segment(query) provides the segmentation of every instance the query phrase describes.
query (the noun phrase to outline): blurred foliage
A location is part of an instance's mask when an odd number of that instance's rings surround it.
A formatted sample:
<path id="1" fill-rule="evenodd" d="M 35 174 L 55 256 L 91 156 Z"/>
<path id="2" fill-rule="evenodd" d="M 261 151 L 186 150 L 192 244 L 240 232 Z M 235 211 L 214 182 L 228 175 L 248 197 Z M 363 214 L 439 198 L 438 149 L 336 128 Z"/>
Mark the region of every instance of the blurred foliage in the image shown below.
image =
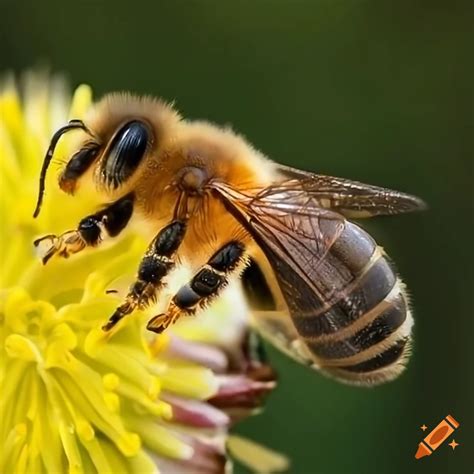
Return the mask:
<path id="1" fill-rule="evenodd" d="M 175 102 L 186 116 L 231 124 L 259 148 L 278 161 L 314 171 L 348 177 L 417 194 L 429 202 L 430 210 L 423 214 L 378 219 L 366 225 L 397 262 L 413 296 L 416 320 L 414 353 L 407 373 L 397 382 L 372 390 L 345 387 L 302 369 L 270 349 L 270 354 L 281 375 L 280 385 L 264 413 L 239 426 L 238 431 L 292 456 L 294 473 L 439 473 L 472 471 L 473 427 L 473 239 L 473 78 L 472 55 L 474 14 L 472 1 L 386 0 L 339 0 L 131 1 L 120 0 L 65 2 L 61 0 L 0 0 L 1 35 L 0 68 L 20 71 L 37 64 L 68 73 L 73 84 L 89 82 L 98 93 L 119 89 L 156 94 Z M 454 453 L 445 444 L 433 455 L 416 462 L 413 455 L 423 435 L 419 427 L 424 423 L 431 428 L 450 413 L 462 424 L 454 436 L 460 445 Z"/>

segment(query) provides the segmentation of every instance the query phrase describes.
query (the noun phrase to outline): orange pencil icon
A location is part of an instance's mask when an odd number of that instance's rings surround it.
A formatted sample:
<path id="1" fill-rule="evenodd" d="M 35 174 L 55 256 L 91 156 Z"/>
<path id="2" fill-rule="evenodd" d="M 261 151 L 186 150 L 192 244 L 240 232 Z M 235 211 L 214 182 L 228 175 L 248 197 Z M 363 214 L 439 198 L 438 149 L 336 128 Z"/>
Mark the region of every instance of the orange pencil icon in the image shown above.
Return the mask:
<path id="1" fill-rule="evenodd" d="M 417 459 L 431 455 L 433 451 L 437 449 L 459 426 L 459 423 L 450 415 L 449 415 L 441 421 L 419 444 L 415 457 Z"/>

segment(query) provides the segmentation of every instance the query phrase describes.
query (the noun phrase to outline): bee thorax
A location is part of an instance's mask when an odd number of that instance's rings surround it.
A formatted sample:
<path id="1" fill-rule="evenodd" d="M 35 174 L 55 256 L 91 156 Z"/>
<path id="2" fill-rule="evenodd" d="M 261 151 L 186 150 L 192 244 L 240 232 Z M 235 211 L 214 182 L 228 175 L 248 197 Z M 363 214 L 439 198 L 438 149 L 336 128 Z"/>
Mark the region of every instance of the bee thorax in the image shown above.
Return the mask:
<path id="1" fill-rule="evenodd" d="M 178 173 L 177 182 L 178 187 L 190 195 L 202 194 L 205 185 L 209 179 L 206 169 L 198 167 L 192 166 L 188 166 L 190 167 L 185 167 Z"/>

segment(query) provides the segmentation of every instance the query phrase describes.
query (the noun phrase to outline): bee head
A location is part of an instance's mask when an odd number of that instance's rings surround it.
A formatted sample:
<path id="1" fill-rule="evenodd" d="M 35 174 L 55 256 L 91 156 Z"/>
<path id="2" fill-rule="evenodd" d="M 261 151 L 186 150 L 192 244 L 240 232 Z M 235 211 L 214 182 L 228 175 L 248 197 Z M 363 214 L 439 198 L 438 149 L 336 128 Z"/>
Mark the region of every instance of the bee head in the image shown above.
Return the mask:
<path id="1" fill-rule="evenodd" d="M 81 120 L 71 120 L 68 124 L 61 128 L 54 134 L 44 160 L 40 176 L 38 200 L 34 214 L 34 218 L 38 216 L 41 208 L 45 187 L 46 173 L 52 158 L 57 143 L 62 135 L 70 130 L 81 129 L 89 135 L 90 139 L 83 143 L 79 150 L 73 154 L 63 170 L 59 178 L 59 185 L 62 190 L 70 194 L 74 193 L 79 178 L 96 162 L 99 168 L 98 173 L 101 184 L 114 190 L 119 187 L 130 178 L 146 154 L 151 142 L 152 133 L 148 124 L 139 120 L 129 120 L 118 127 L 113 135 L 105 145 L 98 140 Z"/>
<path id="2" fill-rule="evenodd" d="M 98 141 L 82 121 L 78 120 L 71 120 L 68 124 L 61 128 L 54 134 L 44 160 L 40 176 L 39 193 L 34 217 L 38 216 L 41 208 L 45 187 L 46 173 L 60 137 L 66 132 L 76 129 L 83 129 L 91 138 L 82 145 L 78 151 L 74 153 L 66 165 L 59 178 L 59 185 L 61 189 L 70 194 L 74 192 L 78 179 L 101 157 L 98 163 L 100 167 L 99 174 L 101 183 L 109 188 L 116 189 L 132 175 L 144 157 L 150 144 L 152 133 L 150 128 L 145 122 L 138 120 L 130 120 L 120 126 L 105 146 Z"/>
<path id="3" fill-rule="evenodd" d="M 133 176 L 140 164 L 155 145 L 158 137 L 162 137 L 164 133 L 180 120 L 179 114 L 169 105 L 159 100 L 120 93 L 106 95 L 94 108 L 86 124 L 80 120 L 72 120 L 55 133 L 45 156 L 40 176 L 38 201 L 34 214 L 34 218 L 39 214 L 44 194 L 46 173 L 53 156 L 56 145 L 63 134 L 75 129 L 81 129 L 88 136 L 73 154 L 59 176 L 59 187 L 66 192 L 72 195 L 77 187 L 79 179 L 91 170 L 99 188 L 111 191 L 117 190 Z"/>
<path id="4" fill-rule="evenodd" d="M 95 164 L 94 174 L 99 182 L 100 186 L 113 191 L 117 189 L 132 176 L 153 143 L 151 127 L 143 120 L 137 119 L 127 119 L 113 129 L 108 138 L 103 138 L 96 136 L 84 142 L 77 152 L 73 154 L 59 177 L 59 185 L 62 190 L 71 194 L 75 191 L 78 180 Z"/>

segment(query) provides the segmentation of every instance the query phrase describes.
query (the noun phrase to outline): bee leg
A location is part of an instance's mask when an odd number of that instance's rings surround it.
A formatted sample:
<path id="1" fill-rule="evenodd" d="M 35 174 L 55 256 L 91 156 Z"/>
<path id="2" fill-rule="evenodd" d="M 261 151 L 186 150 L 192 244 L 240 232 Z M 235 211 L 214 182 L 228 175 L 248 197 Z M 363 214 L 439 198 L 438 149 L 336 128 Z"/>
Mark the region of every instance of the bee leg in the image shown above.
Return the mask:
<path id="1" fill-rule="evenodd" d="M 173 298 L 166 313 L 158 315 L 151 319 L 147 325 L 147 329 L 154 332 L 159 333 L 163 332 L 166 328 L 175 323 L 180 316 L 195 314 L 197 310 L 206 307 L 212 299 L 216 298 L 224 287 L 228 284 L 229 278 L 232 274 L 241 270 L 245 261 L 245 248 L 243 244 L 239 242 L 233 241 L 222 246 L 194 276 L 188 283 L 181 287 Z"/>
<path id="2" fill-rule="evenodd" d="M 82 219 L 79 223 L 77 229 L 68 231 L 58 236 L 53 234 L 47 235 L 34 241 L 34 245 L 40 252 L 42 256 L 42 261 L 45 265 L 53 255 L 58 255 L 66 258 L 71 255 L 79 252 L 88 246 L 97 246 L 103 240 L 105 232 L 109 237 L 115 237 L 126 227 L 133 213 L 133 194 L 130 193 L 98 212 Z"/>
<path id="3" fill-rule="evenodd" d="M 131 313 L 134 309 L 146 307 L 150 302 L 154 300 L 156 293 L 162 285 L 163 278 L 175 267 L 176 263 L 174 257 L 184 237 L 186 229 L 186 223 L 182 220 L 175 220 L 160 231 L 150 244 L 139 266 L 137 279 L 132 285 L 124 303 L 120 305 L 102 328 L 106 332 L 113 327 L 125 316 Z"/>

